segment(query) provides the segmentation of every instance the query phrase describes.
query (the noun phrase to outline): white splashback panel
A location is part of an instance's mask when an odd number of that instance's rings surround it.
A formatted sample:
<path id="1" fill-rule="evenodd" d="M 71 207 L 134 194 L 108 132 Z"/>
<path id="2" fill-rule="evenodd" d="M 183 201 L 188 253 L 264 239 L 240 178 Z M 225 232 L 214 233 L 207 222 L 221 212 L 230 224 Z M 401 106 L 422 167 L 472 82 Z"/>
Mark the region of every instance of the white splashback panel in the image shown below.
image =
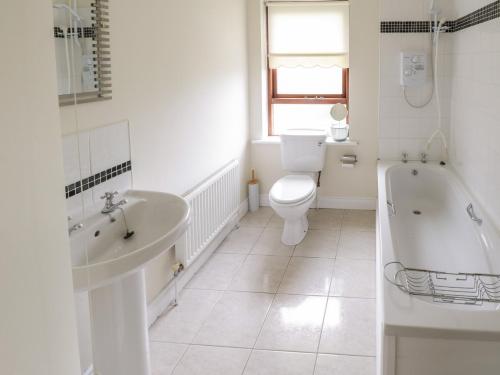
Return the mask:
<path id="1" fill-rule="evenodd" d="M 128 122 L 117 123 L 95 129 L 90 132 L 90 158 L 92 173 L 94 174 L 128 160 L 130 160 L 130 150 L 129 129 Z"/>
<path id="2" fill-rule="evenodd" d="M 130 142 L 128 121 L 120 122 L 100 127 L 92 130 L 69 135 L 63 137 L 63 155 L 66 186 L 111 169 L 116 165 L 130 161 Z M 114 176 L 67 199 L 67 215 L 76 218 L 82 217 L 85 211 L 101 204 L 101 197 L 105 191 L 114 191 L 123 192 L 132 188 L 132 174 L 130 170 L 122 174 Z"/>
<path id="3" fill-rule="evenodd" d="M 81 132 L 81 133 L 68 136 L 64 136 L 63 141 L 64 172 L 65 178 L 65 185 L 68 185 L 84 177 L 90 176 L 91 172 L 89 142 L 90 132 Z"/>

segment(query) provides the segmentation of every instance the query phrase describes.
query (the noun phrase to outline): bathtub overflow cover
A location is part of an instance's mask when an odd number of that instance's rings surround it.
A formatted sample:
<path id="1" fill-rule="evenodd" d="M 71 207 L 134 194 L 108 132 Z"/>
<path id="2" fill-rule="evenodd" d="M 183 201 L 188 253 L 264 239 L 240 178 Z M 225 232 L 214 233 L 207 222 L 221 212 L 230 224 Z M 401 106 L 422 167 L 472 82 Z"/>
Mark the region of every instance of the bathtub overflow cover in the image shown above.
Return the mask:
<path id="1" fill-rule="evenodd" d="M 418 170 L 414 169 L 412 171 L 412 175 L 415 176 L 419 175 L 418 174 Z"/>
<path id="2" fill-rule="evenodd" d="M 413 214 L 417 215 L 421 215 L 421 211 L 419 210 L 415 210 L 414 209 Z"/>

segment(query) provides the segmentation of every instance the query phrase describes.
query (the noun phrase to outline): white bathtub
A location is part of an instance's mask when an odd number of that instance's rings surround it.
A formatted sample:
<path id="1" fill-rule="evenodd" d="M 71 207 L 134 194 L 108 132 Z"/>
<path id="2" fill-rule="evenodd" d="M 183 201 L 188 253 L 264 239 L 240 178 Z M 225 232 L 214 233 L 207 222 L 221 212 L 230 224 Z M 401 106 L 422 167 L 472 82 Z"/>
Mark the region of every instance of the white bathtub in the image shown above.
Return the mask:
<path id="1" fill-rule="evenodd" d="M 500 304 L 491 302 L 473 305 L 437 302 L 432 297 L 409 295 L 392 284 L 384 277 L 384 271 L 389 279 L 394 275 L 390 266 L 385 268 L 389 262 L 399 262 L 407 267 L 455 273 L 461 272 L 495 274 L 500 274 L 500 243 L 498 233 L 479 206 L 465 189 L 451 169 L 433 163 L 423 164 L 419 162 L 380 162 L 378 168 L 379 200 L 378 204 L 377 253 L 377 274 L 379 375 L 434 374 L 461 374 L 500 375 Z M 468 203 L 473 203 L 476 215 L 484 220 L 480 226 L 470 218 L 466 210 Z"/>

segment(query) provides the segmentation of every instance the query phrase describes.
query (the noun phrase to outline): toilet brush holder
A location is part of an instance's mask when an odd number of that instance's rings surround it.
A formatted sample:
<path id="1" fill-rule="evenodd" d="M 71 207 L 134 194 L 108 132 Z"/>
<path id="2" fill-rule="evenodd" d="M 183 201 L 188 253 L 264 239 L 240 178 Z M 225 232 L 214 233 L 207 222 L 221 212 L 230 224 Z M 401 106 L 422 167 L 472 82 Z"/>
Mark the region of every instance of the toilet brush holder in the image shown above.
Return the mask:
<path id="1" fill-rule="evenodd" d="M 249 200 L 249 208 L 250 212 L 254 212 L 257 211 L 260 205 L 260 201 L 259 186 L 258 181 L 255 177 L 255 170 L 252 170 L 252 179 L 248 182 Z"/>
<path id="2" fill-rule="evenodd" d="M 259 193 L 259 185 L 260 184 L 256 183 L 254 184 L 250 184 L 248 185 L 249 193 L 249 209 L 252 213 L 253 212 L 257 211 L 260 205 L 259 198 L 260 194 Z"/>

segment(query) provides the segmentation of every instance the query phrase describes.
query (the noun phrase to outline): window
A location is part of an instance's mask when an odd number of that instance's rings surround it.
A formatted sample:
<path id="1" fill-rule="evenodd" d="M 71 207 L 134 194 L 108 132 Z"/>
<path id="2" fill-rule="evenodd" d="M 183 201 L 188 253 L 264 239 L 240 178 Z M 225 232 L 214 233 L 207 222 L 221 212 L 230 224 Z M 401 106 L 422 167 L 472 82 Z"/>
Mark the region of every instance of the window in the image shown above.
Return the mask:
<path id="1" fill-rule="evenodd" d="M 296 128 L 327 128 L 331 123 L 330 110 L 333 104 L 339 103 L 348 104 L 348 70 L 339 67 L 323 68 L 318 67 L 312 68 L 279 68 L 270 70 L 270 118 L 269 135 L 280 135 L 285 129 Z"/>
<path id="2" fill-rule="evenodd" d="M 349 10 L 347 1 L 324 3 L 268 3 L 268 36 L 269 100 L 269 135 L 279 135 L 283 130 L 291 128 L 311 128 L 328 127 L 332 121 L 329 113 L 332 105 L 336 103 L 348 104 L 349 94 L 348 46 Z"/>

